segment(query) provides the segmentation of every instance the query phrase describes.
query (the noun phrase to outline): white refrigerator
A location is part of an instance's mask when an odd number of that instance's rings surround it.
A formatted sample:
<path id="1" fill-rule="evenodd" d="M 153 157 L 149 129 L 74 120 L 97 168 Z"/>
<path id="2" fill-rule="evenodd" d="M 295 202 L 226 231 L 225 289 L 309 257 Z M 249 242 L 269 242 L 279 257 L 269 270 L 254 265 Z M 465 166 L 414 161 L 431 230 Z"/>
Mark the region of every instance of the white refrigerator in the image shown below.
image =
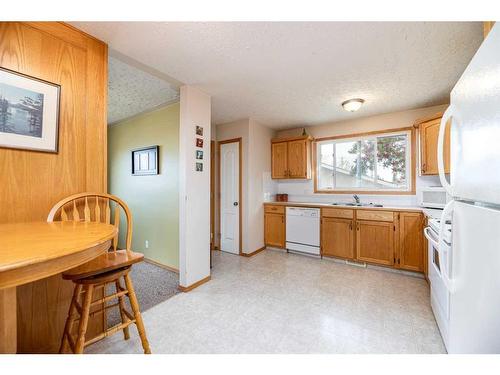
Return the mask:
<path id="1" fill-rule="evenodd" d="M 452 91 L 450 97 L 450 104 L 443 117 L 440 129 L 438 147 L 438 159 L 439 173 L 442 184 L 453 199 L 445 208 L 441 220 L 442 230 L 447 217 L 452 219 L 452 247 L 448 247 L 439 239 L 439 256 L 443 261 L 441 276 L 449 293 L 449 308 L 445 343 L 449 353 L 500 353 L 500 25 L 497 22 L 475 55 Z M 449 183 L 444 173 L 443 147 L 445 124 L 451 118 L 451 170 Z"/>

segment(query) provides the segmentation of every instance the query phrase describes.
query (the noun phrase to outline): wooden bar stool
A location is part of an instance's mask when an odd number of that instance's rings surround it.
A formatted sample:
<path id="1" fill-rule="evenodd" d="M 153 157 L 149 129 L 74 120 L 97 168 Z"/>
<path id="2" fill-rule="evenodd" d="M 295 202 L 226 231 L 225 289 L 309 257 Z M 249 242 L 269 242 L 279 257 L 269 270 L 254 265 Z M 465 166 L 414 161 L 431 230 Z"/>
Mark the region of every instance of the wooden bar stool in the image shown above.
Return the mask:
<path id="1" fill-rule="evenodd" d="M 122 330 L 125 340 L 129 339 L 129 325 L 135 322 L 145 354 L 151 353 L 133 284 L 129 273 L 132 265 L 143 260 L 145 255 L 131 251 L 132 231 L 132 218 L 129 208 L 121 199 L 113 195 L 96 193 L 80 193 L 61 200 L 51 210 L 46 221 L 91 221 L 111 223 L 111 214 L 113 210 L 113 223 L 119 230 L 120 222 L 120 209 L 125 213 L 127 226 L 125 250 L 118 250 L 118 233 L 114 239 L 108 252 L 84 264 L 63 273 L 63 278 L 74 282 L 75 286 L 73 296 L 69 310 L 60 347 L 59 353 L 65 353 L 68 348 L 75 354 L 83 353 L 84 347 Z M 85 338 L 89 317 L 101 311 L 103 315 L 104 332 L 86 342 Z M 121 323 L 107 329 L 107 310 L 116 306 L 120 311 Z M 114 285 L 116 292 L 106 296 L 107 284 Z M 102 298 L 93 301 L 94 292 L 102 288 Z M 132 310 L 132 314 L 127 310 L 124 297 L 128 297 Z M 74 339 L 73 328 L 78 321 L 78 328 Z M 117 300 L 115 304 L 107 305 L 111 300 Z M 102 308 L 91 312 L 92 308 L 97 306 Z M 123 277 L 125 286 L 120 283 Z"/>

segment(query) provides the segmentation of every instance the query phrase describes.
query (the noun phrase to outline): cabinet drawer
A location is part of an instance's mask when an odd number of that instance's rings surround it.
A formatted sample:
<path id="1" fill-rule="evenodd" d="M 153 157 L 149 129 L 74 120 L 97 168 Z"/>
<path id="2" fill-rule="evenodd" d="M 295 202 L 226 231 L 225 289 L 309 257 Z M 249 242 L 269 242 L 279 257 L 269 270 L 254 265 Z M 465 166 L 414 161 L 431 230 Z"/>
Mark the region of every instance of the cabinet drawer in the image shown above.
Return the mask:
<path id="1" fill-rule="evenodd" d="M 344 218 L 348 219 L 352 219 L 354 216 L 354 212 L 352 209 L 332 208 L 323 208 L 322 211 L 322 217 Z"/>
<path id="2" fill-rule="evenodd" d="M 265 213 L 277 213 L 284 214 L 285 212 L 285 206 L 277 205 L 265 205 Z"/>
<path id="3" fill-rule="evenodd" d="M 356 217 L 357 219 L 362 220 L 383 221 L 392 222 L 393 220 L 393 212 L 391 211 L 368 210 L 357 210 Z"/>

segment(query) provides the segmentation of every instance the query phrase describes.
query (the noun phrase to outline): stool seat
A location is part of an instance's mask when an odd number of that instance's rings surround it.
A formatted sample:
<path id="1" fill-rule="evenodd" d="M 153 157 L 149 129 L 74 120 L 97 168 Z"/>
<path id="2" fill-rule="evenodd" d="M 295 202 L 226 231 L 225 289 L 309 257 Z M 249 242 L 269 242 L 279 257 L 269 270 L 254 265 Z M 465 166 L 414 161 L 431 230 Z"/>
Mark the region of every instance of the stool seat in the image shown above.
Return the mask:
<path id="1" fill-rule="evenodd" d="M 144 254 L 133 252 L 128 252 L 125 250 L 117 250 L 113 252 L 108 252 L 99 256 L 88 262 L 64 272 L 62 276 L 64 280 L 76 280 L 106 273 L 129 266 L 135 263 L 141 262 L 144 258 Z"/>

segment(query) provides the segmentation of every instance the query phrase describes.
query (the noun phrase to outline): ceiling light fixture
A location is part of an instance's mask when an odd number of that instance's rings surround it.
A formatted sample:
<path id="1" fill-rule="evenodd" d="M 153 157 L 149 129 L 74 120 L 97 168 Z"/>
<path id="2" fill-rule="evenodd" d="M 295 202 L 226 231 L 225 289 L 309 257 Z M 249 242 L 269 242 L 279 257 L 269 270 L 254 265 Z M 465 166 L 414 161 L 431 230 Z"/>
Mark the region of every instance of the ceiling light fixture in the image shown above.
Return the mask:
<path id="1" fill-rule="evenodd" d="M 365 101 L 363 99 L 357 98 L 353 98 L 355 99 L 350 99 L 345 101 L 342 103 L 342 107 L 347 111 L 352 112 L 359 110 Z"/>

